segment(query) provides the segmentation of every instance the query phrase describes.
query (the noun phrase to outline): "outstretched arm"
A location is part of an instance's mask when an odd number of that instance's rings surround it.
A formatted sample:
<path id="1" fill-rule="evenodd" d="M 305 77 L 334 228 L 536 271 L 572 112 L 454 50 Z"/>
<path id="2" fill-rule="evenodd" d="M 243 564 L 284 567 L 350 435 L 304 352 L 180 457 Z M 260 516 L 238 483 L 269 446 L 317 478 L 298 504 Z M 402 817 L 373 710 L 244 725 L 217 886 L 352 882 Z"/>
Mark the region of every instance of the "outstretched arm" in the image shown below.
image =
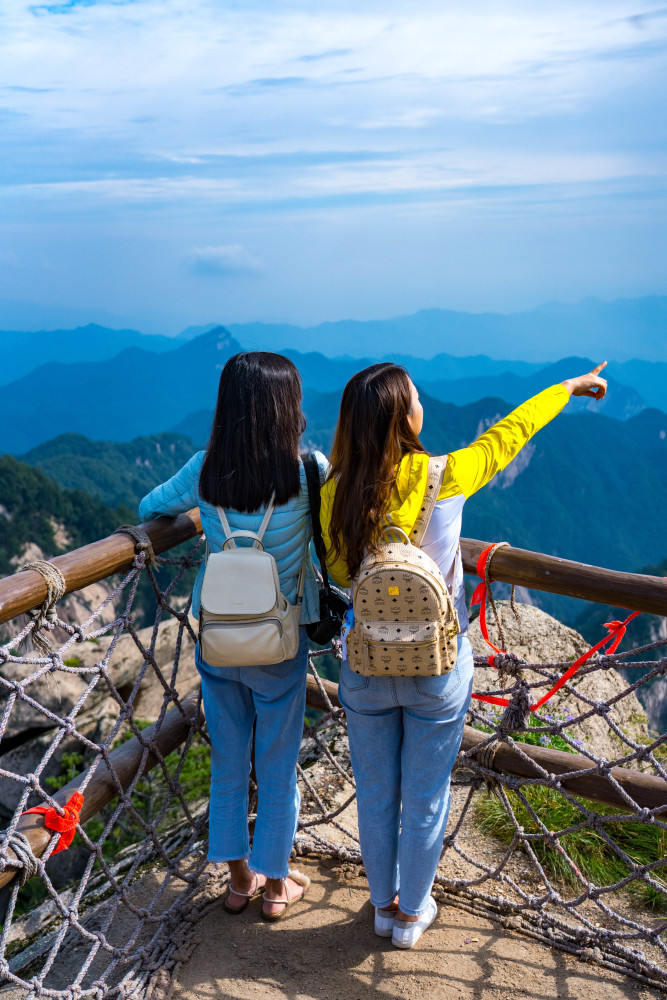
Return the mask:
<path id="1" fill-rule="evenodd" d="M 198 452 L 171 479 L 155 488 L 143 498 L 139 506 L 139 516 L 142 522 L 160 516 L 174 516 L 186 512 L 199 504 L 198 484 L 204 452 Z"/>
<path id="2" fill-rule="evenodd" d="M 562 410 L 571 395 L 586 395 L 599 400 L 605 397 L 607 382 L 598 375 L 605 366 L 605 362 L 586 375 L 564 381 L 547 389 L 525 402 L 506 417 L 492 426 L 467 448 L 450 453 L 445 477 L 438 499 L 443 499 L 459 491 L 467 498 L 484 486 L 513 460 L 524 445 Z"/>

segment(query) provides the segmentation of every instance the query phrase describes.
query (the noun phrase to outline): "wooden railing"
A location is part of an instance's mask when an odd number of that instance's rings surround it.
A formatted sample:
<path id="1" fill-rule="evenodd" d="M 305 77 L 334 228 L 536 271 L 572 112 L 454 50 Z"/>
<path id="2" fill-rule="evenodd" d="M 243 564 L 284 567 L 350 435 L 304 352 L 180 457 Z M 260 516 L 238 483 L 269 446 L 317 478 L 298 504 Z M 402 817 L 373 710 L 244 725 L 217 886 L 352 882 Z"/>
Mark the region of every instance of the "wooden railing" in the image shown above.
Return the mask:
<path id="1" fill-rule="evenodd" d="M 513 547 L 498 549 L 494 556 L 491 571 L 493 580 L 609 605 L 667 616 L 667 578 L 611 570 Z M 66 583 L 66 593 L 70 593 L 130 567 L 135 553 L 133 540 L 127 535 L 116 534 L 50 560 L 62 573 Z M 0 624 L 41 604 L 47 595 L 44 579 L 36 571 L 26 571 L 0 580 Z M 155 553 L 159 554 L 192 538 L 201 532 L 200 511 L 196 508 L 175 518 L 160 518 L 141 525 L 151 540 Z M 461 543 L 464 570 L 474 575 L 477 560 L 489 542 L 462 538 Z"/>
<path id="2" fill-rule="evenodd" d="M 667 616 L 667 578 L 619 572 L 512 547 L 499 549 L 493 560 L 492 576 L 495 580 L 625 608 Z M 197 711 L 198 697 L 194 694 L 169 711 L 160 725 L 155 724 L 108 754 L 116 778 L 102 761 L 87 787 L 80 822 L 84 822 L 119 795 L 118 784 L 127 789 L 141 767 L 142 773 L 154 766 L 157 759 L 154 753 L 145 754 L 146 747 L 156 746 L 164 757 L 186 739 Z M 568 774 L 561 784 L 572 793 L 626 810 L 628 805 L 603 775 L 587 773 L 592 769 L 589 757 L 521 743 L 521 755 L 506 743 L 499 744 L 494 761 L 495 769 L 518 777 L 539 778 L 541 768 L 554 775 Z M 67 594 L 129 568 L 135 555 L 134 541 L 126 535 L 116 534 L 53 559 L 65 579 Z M 43 603 L 47 588 L 39 572 L 25 571 L 0 580 L 0 624 Z M 194 537 L 202 531 L 198 508 L 176 518 L 161 518 L 141 525 L 151 540 L 156 555 Z M 609 773 L 640 807 L 667 809 L 667 783 L 659 777 L 615 766 Z M 36 856 L 43 855 L 53 833 L 45 829 L 41 815 L 29 814 L 21 817 L 17 829 L 26 835 Z M 461 539 L 465 572 L 474 573 L 478 556 L 489 543 L 476 540 Z M 307 705 L 324 711 L 328 707 L 314 678 L 308 677 Z M 464 752 L 487 740 L 489 736 L 466 725 L 461 746 Z M 84 779 L 80 774 L 55 794 L 54 799 L 63 805 Z M 333 706 L 339 706 L 337 684 L 323 679 L 322 683 Z M 0 888 L 14 878 L 17 869 L 9 866 L 0 876 Z"/>

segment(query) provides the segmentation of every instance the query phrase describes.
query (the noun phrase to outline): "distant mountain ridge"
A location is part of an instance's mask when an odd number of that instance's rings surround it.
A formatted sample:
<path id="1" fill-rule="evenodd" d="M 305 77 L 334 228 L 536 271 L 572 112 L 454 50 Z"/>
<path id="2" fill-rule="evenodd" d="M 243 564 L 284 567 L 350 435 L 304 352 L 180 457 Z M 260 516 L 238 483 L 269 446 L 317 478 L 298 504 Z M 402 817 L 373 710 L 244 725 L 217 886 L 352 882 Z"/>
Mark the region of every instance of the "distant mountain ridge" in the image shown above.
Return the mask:
<path id="1" fill-rule="evenodd" d="M 501 395 L 507 402 L 517 405 L 539 392 L 546 386 L 563 381 L 574 374 L 592 370 L 594 363 L 590 358 L 562 358 L 554 364 L 541 368 L 535 373 L 523 376 L 507 371 L 500 377 L 494 375 L 471 378 L 445 379 L 424 382 L 425 387 L 431 395 L 443 401 L 461 405 L 492 395 Z M 601 402 L 587 397 L 572 397 L 568 405 L 568 413 L 585 412 L 600 414 L 620 420 L 626 420 L 636 415 L 646 408 L 644 400 L 636 390 L 618 381 L 612 374 L 619 366 L 610 365 L 601 374 L 608 382 L 608 393 Z"/>
<path id="2" fill-rule="evenodd" d="M 37 367 L 52 362 L 65 363 L 83 361 L 97 361 L 109 359 L 130 347 L 140 347 L 145 350 L 157 352 L 174 349 L 180 344 L 172 338 L 158 335 L 146 335 L 131 329 L 115 330 L 92 323 L 72 330 L 52 330 L 29 333 L 0 330 L 0 384 L 6 384 L 27 375 Z"/>
<path id="3" fill-rule="evenodd" d="M 172 349 L 156 353 L 132 346 L 111 358 L 99 361 L 52 362 L 5 386 L 0 394 L 0 449 L 15 454 L 26 453 L 43 442 L 63 433 L 76 433 L 104 441 L 129 441 L 138 437 L 160 433 L 167 427 L 176 427 L 206 402 L 216 400 L 220 370 L 229 357 L 243 349 L 225 327 L 218 327 L 187 342 L 178 342 Z M 305 387 L 321 392 L 339 391 L 353 373 L 366 365 L 369 359 L 328 359 L 317 353 L 286 352 L 302 370 Z M 542 369 L 520 376 L 499 375 L 485 382 L 482 376 L 475 380 L 485 391 L 475 395 L 504 395 L 504 384 L 511 384 L 511 402 L 528 396 L 552 383 Z M 641 408 L 642 400 L 630 391 L 617 388 L 605 405 L 614 416 L 625 417 Z M 414 367 L 413 375 L 428 393 L 430 384 L 419 378 L 417 371 L 436 375 L 448 370 L 461 371 L 461 359 L 450 369 L 451 357 L 442 355 Z M 497 363 L 483 356 L 466 359 L 467 365 L 480 364 L 485 370 Z M 588 368 L 593 362 L 582 358 L 577 362 Z M 564 375 L 551 376 L 555 382 Z"/>
<path id="4" fill-rule="evenodd" d="M 76 433 L 102 440 L 129 441 L 137 437 L 159 433 L 200 406 L 202 400 L 216 399 L 220 370 L 228 358 L 242 348 L 223 327 L 219 327 L 193 341 L 178 345 L 172 350 L 156 353 L 132 347 L 108 360 L 97 362 L 54 363 L 37 369 L 25 377 L 5 386 L 0 395 L 0 448 L 15 454 L 28 452 L 37 445 L 61 433 Z"/>
<path id="5" fill-rule="evenodd" d="M 544 363 L 584 352 L 600 361 L 614 359 L 620 362 L 640 357 L 647 361 L 664 362 L 667 358 L 667 296 L 649 296 L 637 299 L 619 299 L 608 303 L 590 297 L 574 304 L 550 303 L 524 312 L 510 314 L 468 313 L 442 309 L 426 309 L 410 315 L 373 321 L 342 320 L 309 327 L 263 323 L 228 324 L 229 331 L 249 349 L 302 349 L 305 342 L 328 356 L 407 353 L 426 358 L 442 352 L 461 357 L 470 353 L 519 358 L 529 362 Z"/>
<path id="6" fill-rule="evenodd" d="M 112 507 L 122 504 L 136 509 L 142 497 L 158 483 L 164 481 L 189 460 L 195 449 L 190 438 L 178 434 L 164 433 L 127 442 L 92 441 L 80 434 L 64 434 L 40 445 L 20 457 L 21 461 L 40 470 L 64 488 L 83 490 Z"/>

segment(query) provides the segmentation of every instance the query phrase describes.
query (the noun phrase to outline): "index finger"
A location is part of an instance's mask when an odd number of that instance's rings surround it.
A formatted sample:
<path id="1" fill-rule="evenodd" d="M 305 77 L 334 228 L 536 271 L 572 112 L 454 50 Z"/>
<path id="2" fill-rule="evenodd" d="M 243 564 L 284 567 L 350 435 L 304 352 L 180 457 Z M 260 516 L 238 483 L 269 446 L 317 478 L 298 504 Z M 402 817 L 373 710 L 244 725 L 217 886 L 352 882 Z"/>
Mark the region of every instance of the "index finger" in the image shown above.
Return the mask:
<path id="1" fill-rule="evenodd" d="M 592 374 L 597 375 L 607 364 L 606 360 L 599 365 L 594 368 L 591 373 Z"/>

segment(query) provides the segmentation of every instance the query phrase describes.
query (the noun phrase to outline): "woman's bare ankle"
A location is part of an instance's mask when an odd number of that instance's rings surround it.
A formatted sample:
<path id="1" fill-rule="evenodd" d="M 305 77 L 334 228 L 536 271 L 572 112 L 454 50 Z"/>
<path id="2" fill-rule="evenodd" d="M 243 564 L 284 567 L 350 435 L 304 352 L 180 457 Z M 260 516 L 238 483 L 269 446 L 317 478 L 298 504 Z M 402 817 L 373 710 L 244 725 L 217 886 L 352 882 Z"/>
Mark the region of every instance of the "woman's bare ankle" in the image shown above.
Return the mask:
<path id="1" fill-rule="evenodd" d="M 285 879 L 277 879 L 267 878 L 265 889 L 267 895 L 271 898 L 275 899 L 282 898 L 284 893 L 284 887 Z"/>
<path id="2" fill-rule="evenodd" d="M 396 919 L 402 921 L 415 922 L 419 919 L 419 915 L 414 915 L 406 914 L 398 907 L 396 911 Z"/>
<path id="3" fill-rule="evenodd" d="M 230 870 L 231 884 L 234 888 L 243 892 L 251 891 L 255 883 L 255 876 L 248 866 L 247 860 L 245 859 L 230 860 L 228 864 Z"/>
<path id="4" fill-rule="evenodd" d="M 389 912 L 390 911 L 395 913 L 398 909 L 398 896 L 396 896 L 394 900 L 386 907 L 380 907 L 381 910 Z"/>

